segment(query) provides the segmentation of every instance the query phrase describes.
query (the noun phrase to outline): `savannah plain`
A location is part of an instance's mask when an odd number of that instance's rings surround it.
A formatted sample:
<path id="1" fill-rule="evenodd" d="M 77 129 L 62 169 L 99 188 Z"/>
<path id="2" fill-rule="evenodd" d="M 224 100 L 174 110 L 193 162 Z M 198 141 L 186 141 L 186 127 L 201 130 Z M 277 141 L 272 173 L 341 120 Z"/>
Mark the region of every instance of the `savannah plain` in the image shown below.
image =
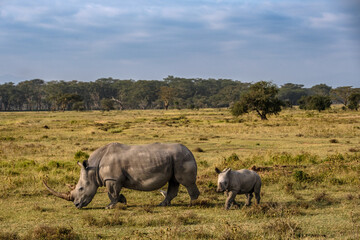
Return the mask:
<path id="1" fill-rule="evenodd" d="M 0 112 L 0 239 L 297 239 L 360 239 L 360 112 L 341 110 L 339 106 L 331 109 L 322 112 L 293 109 L 283 110 L 279 115 L 270 117 L 268 121 L 262 121 L 255 115 L 249 114 L 235 119 L 227 109 L 172 110 L 149 110 L 69 112 Z M 119 204 L 115 209 L 105 210 L 109 201 L 105 188 L 100 188 L 94 199 L 86 208 L 79 210 L 71 203 L 55 197 L 47 192 L 41 181 L 46 178 L 49 185 L 58 191 L 68 192 L 67 184 L 76 184 L 80 171 L 77 161 L 82 161 L 96 149 L 110 142 L 119 142 L 125 144 L 143 144 L 157 142 L 176 142 L 184 144 L 193 152 L 198 166 L 197 184 L 202 194 L 193 206 L 189 207 L 189 197 L 184 187 L 180 186 L 179 194 L 168 208 L 156 206 L 164 199 L 159 191 L 145 192 L 123 189 L 122 193 L 127 197 L 127 205 Z M 236 199 L 240 207 L 233 206 L 229 211 L 224 210 L 225 196 L 216 192 L 217 175 L 214 170 L 215 166 L 221 168 L 230 167 L 234 169 L 251 168 L 257 170 L 263 181 L 260 206 L 254 203 L 249 207 L 244 206 L 245 195 L 238 195 Z"/>

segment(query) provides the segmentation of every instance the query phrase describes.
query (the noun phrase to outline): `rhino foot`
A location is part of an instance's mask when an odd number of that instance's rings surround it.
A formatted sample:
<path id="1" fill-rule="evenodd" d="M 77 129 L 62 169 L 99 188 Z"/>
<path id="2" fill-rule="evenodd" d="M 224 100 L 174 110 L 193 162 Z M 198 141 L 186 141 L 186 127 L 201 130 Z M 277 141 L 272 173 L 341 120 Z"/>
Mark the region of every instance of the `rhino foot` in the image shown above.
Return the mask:
<path id="1" fill-rule="evenodd" d="M 104 208 L 106 209 L 113 209 L 114 208 L 116 204 L 110 203 L 109 205 Z"/>
<path id="2" fill-rule="evenodd" d="M 171 204 L 171 203 L 165 200 L 163 201 L 158 205 L 161 206 L 170 206 Z"/>

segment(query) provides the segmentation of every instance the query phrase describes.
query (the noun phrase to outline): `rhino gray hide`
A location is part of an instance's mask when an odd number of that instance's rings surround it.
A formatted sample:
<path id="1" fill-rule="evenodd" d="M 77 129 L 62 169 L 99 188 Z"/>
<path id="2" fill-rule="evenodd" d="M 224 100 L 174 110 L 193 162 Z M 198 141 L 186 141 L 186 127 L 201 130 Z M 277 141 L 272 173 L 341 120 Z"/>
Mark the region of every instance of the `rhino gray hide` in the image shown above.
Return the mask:
<path id="1" fill-rule="evenodd" d="M 81 168 L 80 178 L 75 188 L 70 193 L 60 193 L 53 190 L 44 182 L 47 189 L 54 195 L 74 203 L 77 208 L 81 208 L 86 206 L 90 203 L 100 186 L 106 186 L 111 203 L 106 208 L 113 208 L 117 202 L 122 202 L 126 203 L 126 199 L 120 192 L 122 187 L 142 191 L 150 191 L 158 189 L 168 183 L 168 188 L 164 200 L 159 204 L 162 206 L 170 205 L 171 200 L 177 195 L 180 183 L 185 186 L 190 196 L 191 201 L 197 199 L 200 194 L 196 184 L 197 168 L 196 162 L 193 155 L 188 148 L 180 144 L 167 144 L 157 143 L 146 145 L 136 145 L 130 146 L 117 143 L 111 143 L 94 151 L 87 160 L 82 163 L 77 162 Z"/>
<path id="2" fill-rule="evenodd" d="M 247 199 L 246 204 L 248 207 L 251 203 L 251 200 L 253 196 L 253 193 L 255 193 L 256 203 L 259 205 L 260 201 L 261 177 L 255 172 L 251 170 L 246 169 L 238 170 L 231 170 L 229 167 L 221 172 L 217 167 L 215 170 L 218 174 L 218 181 L 217 192 L 223 192 L 227 191 L 228 198 L 226 200 L 225 205 L 225 209 L 229 209 L 232 204 L 239 205 L 235 202 L 235 198 L 237 194 L 245 194 Z"/>

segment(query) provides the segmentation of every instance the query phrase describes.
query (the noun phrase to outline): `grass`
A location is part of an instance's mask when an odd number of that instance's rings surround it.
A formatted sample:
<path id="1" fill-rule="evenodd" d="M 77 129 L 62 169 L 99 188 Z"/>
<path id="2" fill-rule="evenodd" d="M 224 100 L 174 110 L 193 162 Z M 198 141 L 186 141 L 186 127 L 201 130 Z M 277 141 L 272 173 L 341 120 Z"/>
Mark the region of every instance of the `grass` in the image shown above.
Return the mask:
<path id="1" fill-rule="evenodd" d="M 358 239 L 360 223 L 360 196 L 359 192 L 360 178 L 360 113 L 343 111 L 337 108 L 319 113 L 294 109 L 286 110 L 266 121 L 262 121 L 250 113 L 238 119 L 232 117 L 226 109 L 176 110 L 144 110 L 100 112 L 0 112 L 0 239 L 213 239 L 283 239 L 296 238 L 319 239 L 331 238 Z M 187 146 L 194 154 L 198 164 L 198 186 L 202 194 L 192 207 L 188 207 L 189 198 L 185 188 L 181 187 L 178 195 L 169 207 L 157 207 L 163 198 L 158 191 L 142 192 L 126 189 L 122 191 L 128 202 L 127 206 L 120 204 L 113 210 L 103 209 L 109 202 L 105 188 L 100 188 L 89 206 L 79 211 L 71 203 L 51 196 L 42 185 L 42 179 L 47 177 L 50 185 L 60 191 L 68 191 L 66 184 L 76 184 L 80 171 L 76 162 L 87 158 L 91 152 L 110 142 L 119 142 L 127 144 L 140 144 L 158 142 L 179 142 Z M 245 196 L 237 196 L 240 207 L 233 207 L 228 211 L 224 210 L 225 195 L 215 193 L 217 178 L 214 167 L 251 168 L 257 170 L 263 181 L 261 205 L 244 206 Z"/>

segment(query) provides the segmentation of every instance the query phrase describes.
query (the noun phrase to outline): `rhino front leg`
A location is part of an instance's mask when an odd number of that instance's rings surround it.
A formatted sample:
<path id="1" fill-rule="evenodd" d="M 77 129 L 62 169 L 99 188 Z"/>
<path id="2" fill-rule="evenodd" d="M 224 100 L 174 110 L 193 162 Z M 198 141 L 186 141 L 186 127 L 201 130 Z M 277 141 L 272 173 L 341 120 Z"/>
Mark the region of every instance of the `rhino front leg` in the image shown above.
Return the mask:
<path id="1" fill-rule="evenodd" d="M 236 207 L 240 207 L 240 204 L 235 201 L 235 199 L 234 199 L 232 204 L 238 206 Z M 224 194 L 227 198 L 229 196 L 229 192 L 227 191 L 225 191 Z"/>
<path id="2" fill-rule="evenodd" d="M 226 200 L 225 205 L 225 209 L 228 210 L 235 199 L 237 192 L 233 191 L 230 191 L 228 194 L 228 198 Z"/>
<path id="3" fill-rule="evenodd" d="M 165 199 L 158 205 L 161 206 L 167 206 L 171 204 L 171 200 L 177 196 L 179 187 L 179 183 L 175 180 L 170 180 L 168 184 L 168 188 L 167 190 Z"/>
<path id="4" fill-rule="evenodd" d="M 110 209 L 114 208 L 117 203 L 120 202 L 127 204 L 126 203 L 126 198 L 121 194 L 120 196 L 121 186 L 115 181 L 111 180 L 107 180 L 106 182 L 106 186 L 108 191 L 108 196 L 110 200 L 110 204 L 106 207 L 106 209 Z"/>

